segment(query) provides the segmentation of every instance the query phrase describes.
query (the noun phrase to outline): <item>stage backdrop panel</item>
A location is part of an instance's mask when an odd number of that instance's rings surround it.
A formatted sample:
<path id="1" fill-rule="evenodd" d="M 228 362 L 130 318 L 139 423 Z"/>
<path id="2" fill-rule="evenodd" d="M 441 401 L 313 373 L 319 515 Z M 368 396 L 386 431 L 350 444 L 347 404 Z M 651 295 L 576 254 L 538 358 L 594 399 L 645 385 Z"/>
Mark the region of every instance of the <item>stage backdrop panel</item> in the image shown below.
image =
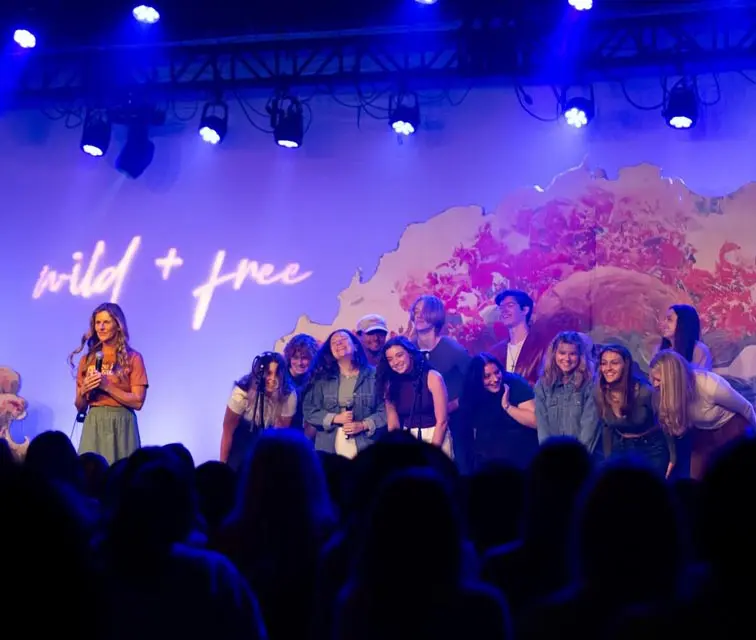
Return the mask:
<path id="1" fill-rule="evenodd" d="M 325 98 L 311 100 L 313 119 L 301 150 L 284 150 L 246 123 L 239 109 L 232 109 L 228 139 L 214 149 L 200 141 L 194 121 L 155 130 L 156 159 L 139 180 L 127 180 L 112 168 L 124 132 L 104 159 L 88 158 L 78 150 L 80 131 L 36 113 L 7 113 L 0 122 L 4 143 L 0 153 L 0 212 L 3 228 L 3 268 L 0 272 L 0 364 L 20 372 L 29 416 L 13 426 L 19 439 L 50 428 L 72 431 L 74 381 L 65 359 L 80 339 L 95 305 L 115 298 L 126 311 L 134 347 L 144 353 L 151 385 L 140 419 L 145 444 L 184 441 L 200 461 L 217 456 L 222 416 L 233 380 L 247 371 L 254 356 L 302 329 L 322 338 L 334 327 L 352 327 L 362 313 L 384 313 L 395 332 L 406 328 L 408 306 L 419 293 L 436 293 L 449 305 L 449 332 L 475 351 L 487 348 L 502 332 L 491 298 L 502 286 L 522 287 L 536 298 L 536 323 L 548 333 L 568 326 L 589 332 L 596 341 L 621 340 L 645 364 L 659 339 L 659 322 L 668 304 L 684 301 L 698 307 L 717 368 L 748 390 L 756 373 L 752 294 L 756 272 L 756 244 L 750 219 L 756 204 L 752 114 L 756 89 L 738 76 L 720 78 L 722 98 L 690 133 L 668 129 L 658 112 L 633 110 L 616 85 L 597 85 L 598 118 L 584 131 L 533 119 L 521 110 L 510 88 L 475 88 L 460 106 L 423 105 L 421 132 L 399 142 L 384 121 L 356 121 L 353 112 Z M 659 100 L 658 79 L 626 86 L 636 102 L 651 105 Z M 549 89 L 529 89 L 542 116 L 554 111 Z"/>

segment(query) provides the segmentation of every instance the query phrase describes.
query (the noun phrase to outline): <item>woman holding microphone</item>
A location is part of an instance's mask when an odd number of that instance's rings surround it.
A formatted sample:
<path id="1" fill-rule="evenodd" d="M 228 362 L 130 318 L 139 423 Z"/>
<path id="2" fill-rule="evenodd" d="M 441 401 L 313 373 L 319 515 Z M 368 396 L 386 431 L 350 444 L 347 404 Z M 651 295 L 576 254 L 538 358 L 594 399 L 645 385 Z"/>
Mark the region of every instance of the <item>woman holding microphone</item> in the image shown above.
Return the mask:
<path id="1" fill-rule="evenodd" d="M 130 347 L 129 333 L 124 313 L 118 304 L 105 303 L 98 306 L 91 315 L 88 332 L 82 337 L 80 346 L 69 355 L 69 363 L 74 369 L 74 357 L 86 349 L 86 354 L 79 359 L 77 371 L 75 405 L 80 413 L 86 413 L 78 453 L 94 452 L 104 456 L 110 464 L 127 457 L 140 447 L 140 438 L 136 414 L 144 405 L 148 383 L 144 362 L 140 353 Z"/>

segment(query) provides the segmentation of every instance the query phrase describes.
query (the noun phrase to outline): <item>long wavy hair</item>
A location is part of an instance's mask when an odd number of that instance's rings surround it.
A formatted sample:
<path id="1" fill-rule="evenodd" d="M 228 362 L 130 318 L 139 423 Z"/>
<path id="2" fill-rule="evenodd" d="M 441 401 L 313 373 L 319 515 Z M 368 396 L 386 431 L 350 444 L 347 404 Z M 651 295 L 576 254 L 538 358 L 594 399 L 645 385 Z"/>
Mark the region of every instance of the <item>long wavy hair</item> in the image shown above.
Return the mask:
<path id="1" fill-rule="evenodd" d="M 259 385 L 262 385 L 264 391 L 265 378 L 272 364 L 275 363 L 278 365 L 276 373 L 278 384 L 275 400 L 284 400 L 294 389 L 293 382 L 289 374 L 286 362 L 283 356 L 276 352 L 264 352 L 254 358 L 250 372 L 235 382 L 235 385 L 248 392 L 257 392 Z"/>
<path id="2" fill-rule="evenodd" d="M 602 346 L 597 357 L 596 389 L 595 398 L 600 417 L 604 418 L 612 414 L 610 393 L 617 392 L 621 395 L 620 414 L 624 417 L 628 416 L 634 405 L 637 392 L 640 384 L 648 384 L 635 376 L 633 359 L 629 350 L 621 344 L 608 344 Z M 609 386 L 600 370 L 601 359 L 605 353 L 614 353 L 620 355 L 624 364 L 622 376 L 615 384 Z"/>
<path id="3" fill-rule="evenodd" d="M 674 436 L 683 436 L 688 429 L 688 405 L 695 392 L 695 383 L 691 365 L 679 352 L 668 349 L 657 353 L 651 361 L 650 368 L 658 373 L 662 384 L 654 391 L 654 402 L 658 415 L 659 423 L 666 432 Z"/>
<path id="4" fill-rule="evenodd" d="M 463 415 L 469 416 L 475 413 L 479 409 L 490 405 L 483 404 L 487 397 L 492 394 L 484 388 L 484 383 L 485 367 L 489 364 L 495 365 L 501 373 L 502 377 L 502 388 L 506 381 L 506 372 L 500 361 L 490 353 L 482 352 L 472 358 L 467 370 L 460 399 L 460 410 Z"/>
<path id="5" fill-rule="evenodd" d="M 398 400 L 398 384 L 393 384 L 409 376 L 414 382 L 418 382 L 429 367 L 424 355 L 413 342 L 403 336 L 397 336 L 388 340 L 383 347 L 380 359 L 377 366 L 376 381 L 376 398 L 380 401 L 389 401 L 395 404 Z M 389 365 L 386 354 L 391 347 L 401 347 L 408 353 L 413 367 L 408 374 L 398 374 Z"/>
<path id="6" fill-rule="evenodd" d="M 696 344 L 700 340 L 701 330 L 699 315 L 694 307 L 684 304 L 671 305 L 670 309 L 675 312 L 677 320 L 674 334 L 672 340 L 663 337 L 660 344 L 660 351 L 671 349 L 678 353 L 689 362 L 692 361 Z"/>
<path id="7" fill-rule="evenodd" d="M 110 315 L 116 326 L 116 366 L 113 372 L 117 375 L 123 375 L 127 377 L 130 373 L 130 361 L 129 357 L 132 351 L 129 342 L 129 331 L 124 312 L 118 304 L 107 302 L 96 307 L 91 315 L 88 330 L 82 337 L 79 347 L 69 354 L 68 362 L 72 370 L 76 370 L 77 364 L 73 361 L 76 355 L 87 349 L 86 353 L 83 357 L 87 365 L 94 361 L 96 353 L 103 348 L 102 342 L 98 339 L 95 328 L 95 319 L 98 313 L 106 312 Z"/>
<path id="8" fill-rule="evenodd" d="M 262 387 L 261 402 L 255 402 L 255 414 L 252 420 L 257 424 L 265 424 L 265 402 L 272 402 L 275 413 L 280 409 L 283 403 L 295 389 L 293 381 L 289 373 L 285 359 L 281 354 L 274 352 L 265 352 L 255 357 L 250 372 L 235 382 L 235 385 L 244 390 L 250 395 L 257 394 Z M 265 379 L 270 368 L 273 363 L 277 364 L 276 376 L 278 381 L 278 386 L 274 395 L 265 394 Z"/>
<path id="9" fill-rule="evenodd" d="M 369 366 L 366 354 L 361 342 L 357 336 L 349 330 L 343 329 L 339 329 L 332 332 L 323 343 L 312 362 L 311 369 L 310 380 L 339 377 L 339 370 L 338 363 L 331 350 L 331 339 L 338 333 L 345 333 L 350 339 L 353 346 L 352 363 L 356 369 L 362 370 Z"/>
<path id="10" fill-rule="evenodd" d="M 572 379 L 574 386 L 579 389 L 585 383 L 592 379 L 594 374 L 592 361 L 586 341 L 580 333 L 572 331 L 563 331 L 556 335 L 550 344 L 545 357 L 542 378 L 545 385 L 552 386 L 564 375 L 556 363 L 556 354 L 560 344 L 575 345 L 579 360 Z"/>

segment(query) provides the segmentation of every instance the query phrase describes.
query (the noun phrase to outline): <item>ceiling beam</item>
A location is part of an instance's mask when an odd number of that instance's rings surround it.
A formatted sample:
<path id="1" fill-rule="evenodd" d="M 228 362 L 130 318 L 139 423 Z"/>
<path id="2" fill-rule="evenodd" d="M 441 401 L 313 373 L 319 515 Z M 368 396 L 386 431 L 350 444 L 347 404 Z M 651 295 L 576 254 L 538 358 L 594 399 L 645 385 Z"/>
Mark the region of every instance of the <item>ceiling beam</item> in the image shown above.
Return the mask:
<path id="1" fill-rule="evenodd" d="M 29 107 L 75 102 L 108 103 L 134 93 L 148 100 L 203 99 L 209 94 L 313 86 L 353 88 L 365 83 L 390 83 L 411 89 L 417 85 L 447 86 L 461 82 L 492 80 L 499 82 L 566 85 L 645 76 L 694 75 L 756 68 L 756 12 L 714 10 L 688 15 L 651 15 L 572 22 L 570 26 L 551 31 L 536 23 L 510 23 L 494 18 L 461 22 L 432 29 L 300 36 L 227 42 L 95 49 L 50 53 L 34 50 L 5 58 L 0 85 L 0 98 L 7 107 Z"/>

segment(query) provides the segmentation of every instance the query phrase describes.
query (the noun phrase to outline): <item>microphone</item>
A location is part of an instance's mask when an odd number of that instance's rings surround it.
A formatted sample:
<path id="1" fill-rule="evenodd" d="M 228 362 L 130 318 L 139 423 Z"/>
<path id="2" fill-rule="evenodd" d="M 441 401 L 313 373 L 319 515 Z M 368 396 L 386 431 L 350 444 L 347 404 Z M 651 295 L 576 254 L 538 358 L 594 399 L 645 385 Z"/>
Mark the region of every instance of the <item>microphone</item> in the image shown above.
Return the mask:
<path id="1" fill-rule="evenodd" d="M 102 373 L 103 359 L 103 355 L 102 351 L 98 351 L 95 355 L 95 368 L 98 373 Z M 71 433 L 71 437 L 73 437 L 73 432 L 75 428 L 75 423 L 84 423 L 86 418 L 87 412 L 86 410 L 82 412 L 78 412 L 74 423 L 74 427 Z M 87 396 L 90 400 L 95 393 L 94 391 L 90 391 Z"/>
<path id="2" fill-rule="evenodd" d="M 350 400 L 349 399 L 344 407 L 345 412 L 346 411 L 353 411 L 355 402 L 354 401 L 354 394 L 353 396 Z M 348 440 L 352 436 L 346 435 L 346 439 Z"/>
<path id="3" fill-rule="evenodd" d="M 102 350 L 95 353 L 95 368 L 96 372 L 101 373 L 103 366 L 103 354 Z M 91 400 L 97 395 L 97 390 L 91 390 L 88 395 L 88 399 Z"/>

